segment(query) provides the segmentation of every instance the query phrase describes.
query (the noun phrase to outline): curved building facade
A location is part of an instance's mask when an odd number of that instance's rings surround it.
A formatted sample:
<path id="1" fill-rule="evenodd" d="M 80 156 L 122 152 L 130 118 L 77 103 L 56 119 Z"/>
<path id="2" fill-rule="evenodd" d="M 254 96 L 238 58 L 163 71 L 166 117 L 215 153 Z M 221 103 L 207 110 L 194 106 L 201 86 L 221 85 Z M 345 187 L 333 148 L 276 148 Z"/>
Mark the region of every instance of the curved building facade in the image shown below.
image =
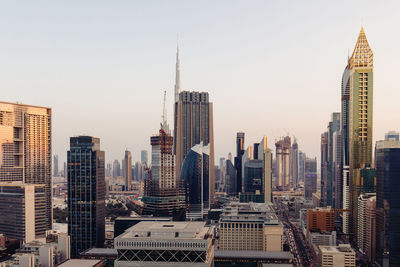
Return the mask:
<path id="1" fill-rule="evenodd" d="M 191 149 L 184 159 L 180 175 L 180 179 L 184 181 L 185 189 L 186 213 L 187 218 L 192 219 L 200 219 L 210 209 L 210 177 L 209 168 L 210 162 L 209 149 L 209 145 L 205 146 L 201 143 L 191 148 Z"/>

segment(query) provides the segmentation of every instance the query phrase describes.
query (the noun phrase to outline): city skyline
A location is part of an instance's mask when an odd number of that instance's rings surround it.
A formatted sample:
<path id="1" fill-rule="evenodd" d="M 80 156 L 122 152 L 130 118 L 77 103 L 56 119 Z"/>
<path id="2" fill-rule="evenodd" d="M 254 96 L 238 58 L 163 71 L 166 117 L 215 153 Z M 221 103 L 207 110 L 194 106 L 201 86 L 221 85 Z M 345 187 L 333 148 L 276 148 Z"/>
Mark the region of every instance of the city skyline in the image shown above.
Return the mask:
<path id="1" fill-rule="evenodd" d="M 340 82 L 346 55 L 350 55 L 362 23 L 377 57 L 375 62 L 374 123 L 374 141 L 382 139 L 386 131 L 393 130 L 390 123 L 400 119 L 394 102 L 400 95 L 395 86 L 398 78 L 394 71 L 398 57 L 389 47 L 398 39 L 389 30 L 400 23 L 394 13 L 398 4 L 394 2 L 381 6 L 368 2 L 356 10 L 357 2 L 348 4 L 348 10 L 342 8 L 343 4 L 297 3 L 279 17 L 273 13 L 282 10 L 283 5 L 257 2 L 249 9 L 244 2 L 233 2 L 219 21 L 212 23 L 222 13 L 223 2 L 216 4 L 204 18 L 198 17 L 210 4 L 195 6 L 176 1 L 155 8 L 142 4 L 123 4 L 112 6 L 99 2 L 87 18 L 85 12 L 94 6 L 84 3 L 79 11 L 66 4 L 66 11 L 61 10 L 61 4 L 49 4 L 45 10 L 31 3 L 22 7 L 12 4 L 5 4 L 2 13 L 5 34 L 1 38 L 3 50 L 0 55 L 6 63 L 1 69 L 4 74 L 5 101 L 52 107 L 53 113 L 53 153 L 59 155 L 61 162 L 65 162 L 69 136 L 87 134 L 100 137 L 107 155 L 106 163 L 121 158 L 126 148 L 132 151 L 133 162 L 139 161 L 141 149 L 150 150 L 147 137 L 155 132 L 161 108 L 147 103 L 158 103 L 162 98 L 162 90 L 168 90 L 168 122 L 172 123 L 176 49 L 176 33 L 179 33 L 181 80 L 181 90 L 207 91 L 214 105 L 215 159 L 235 151 L 235 133 L 245 131 L 248 144 L 256 142 L 258 137 L 266 134 L 272 142 L 288 133 L 296 136 L 301 150 L 311 157 L 317 156 L 319 162 L 319 133 L 325 129 L 328 115 L 340 110 Z M 144 29 L 133 27 L 135 20 L 131 12 L 139 7 L 150 18 L 137 17 Z M 165 26 L 150 22 L 154 16 L 166 21 Z M 175 21 L 168 17 L 182 11 L 183 16 Z M 285 97 L 285 104 L 270 100 L 272 96 L 278 99 Z M 72 13 L 76 18 L 76 23 L 66 24 Z M 85 102 L 92 102 L 89 110 L 80 108 Z M 326 18 L 327 14 L 339 14 L 331 20 Z M 326 99 L 311 104 L 308 99 Z M 167 17 L 160 11 L 172 11 Z M 31 44 L 21 50 L 19 44 Z M 244 106 L 248 112 L 243 112 L 237 107 Z M 303 14 L 297 14 L 296 7 L 301 8 Z M 301 67 L 302 72 L 289 72 Z M 109 34 L 109 39 L 104 39 L 104 33 Z M 172 10 L 178 5 L 182 7 L 178 10 Z M 20 21 L 31 22 L 28 26 Z M 96 42 L 96 49 L 91 50 Z M 287 79 L 288 72 L 292 79 Z M 313 120 L 304 119 L 311 116 Z"/>

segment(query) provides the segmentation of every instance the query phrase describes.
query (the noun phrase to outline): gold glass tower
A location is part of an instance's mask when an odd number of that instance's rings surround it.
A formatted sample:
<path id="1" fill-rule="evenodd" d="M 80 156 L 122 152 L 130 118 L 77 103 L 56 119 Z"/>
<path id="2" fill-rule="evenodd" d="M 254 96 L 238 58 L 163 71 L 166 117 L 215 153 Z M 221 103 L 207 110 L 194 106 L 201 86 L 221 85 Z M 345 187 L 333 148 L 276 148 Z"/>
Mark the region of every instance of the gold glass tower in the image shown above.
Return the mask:
<path id="1" fill-rule="evenodd" d="M 355 233 L 357 229 L 357 206 L 358 190 L 356 190 L 359 184 L 357 170 L 368 167 L 372 167 L 373 115 L 373 53 L 370 47 L 362 27 L 353 53 L 348 62 L 348 67 L 350 71 L 350 94 L 349 134 L 349 149 L 350 187 L 350 206 L 352 222 L 349 222 L 350 232 Z"/>

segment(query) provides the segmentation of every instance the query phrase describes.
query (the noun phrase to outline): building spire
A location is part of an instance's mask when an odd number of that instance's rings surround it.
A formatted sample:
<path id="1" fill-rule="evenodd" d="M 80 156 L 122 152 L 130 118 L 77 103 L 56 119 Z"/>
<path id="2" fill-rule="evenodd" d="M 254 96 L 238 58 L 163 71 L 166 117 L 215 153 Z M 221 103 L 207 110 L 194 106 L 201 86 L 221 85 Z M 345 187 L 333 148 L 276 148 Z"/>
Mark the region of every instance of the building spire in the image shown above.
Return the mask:
<path id="1" fill-rule="evenodd" d="M 164 91 L 163 108 L 162 121 L 160 125 L 161 129 L 160 131 L 163 130 L 164 132 L 165 133 L 170 134 L 169 126 L 167 122 L 167 118 L 166 101 L 166 91 Z"/>
<path id="2" fill-rule="evenodd" d="M 362 26 L 354 49 L 351 57 L 349 61 L 350 68 L 358 67 L 369 68 L 373 68 L 373 53 L 371 48 L 370 47 L 363 28 Z"/>
<path id="3" fill-rule="evenodd" d="M 179 98 L 179 94 L 181 91 L 180 70 L 180 66 L 179 49 L 179 44 L 177 41 L 177 45 L 176 62 L 176 72 L 175 89 L 175 102 L 178 102 Z"/>

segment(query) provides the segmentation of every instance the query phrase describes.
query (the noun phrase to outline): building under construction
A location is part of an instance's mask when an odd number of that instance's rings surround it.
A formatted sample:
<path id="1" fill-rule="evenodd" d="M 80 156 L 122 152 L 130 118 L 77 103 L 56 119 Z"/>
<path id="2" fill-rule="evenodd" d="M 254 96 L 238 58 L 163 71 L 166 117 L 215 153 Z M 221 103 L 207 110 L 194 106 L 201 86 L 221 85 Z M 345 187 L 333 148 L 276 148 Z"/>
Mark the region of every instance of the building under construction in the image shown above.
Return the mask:
<path id="1" fill-rule="evenodd" d="M 159 134 L 151 137 L 152 155 L 152 163 L 151 170 L 148 169 L 148 175 L 144 185 L 144 196 L 142 200 L 144 204 L 143 211 L 143 215 L 151 215 L 159 217 L 164 216 L 172 217 L 177 220 L 185 217 L 185 192 L 183 182 L 179 182 L 175 175 L 175 159 L 173 151 L 173 138 L 170 132 L 169 127 L 166 121 L 165 98 L 165 93 L 164 96 L 164 110 Z"/>

